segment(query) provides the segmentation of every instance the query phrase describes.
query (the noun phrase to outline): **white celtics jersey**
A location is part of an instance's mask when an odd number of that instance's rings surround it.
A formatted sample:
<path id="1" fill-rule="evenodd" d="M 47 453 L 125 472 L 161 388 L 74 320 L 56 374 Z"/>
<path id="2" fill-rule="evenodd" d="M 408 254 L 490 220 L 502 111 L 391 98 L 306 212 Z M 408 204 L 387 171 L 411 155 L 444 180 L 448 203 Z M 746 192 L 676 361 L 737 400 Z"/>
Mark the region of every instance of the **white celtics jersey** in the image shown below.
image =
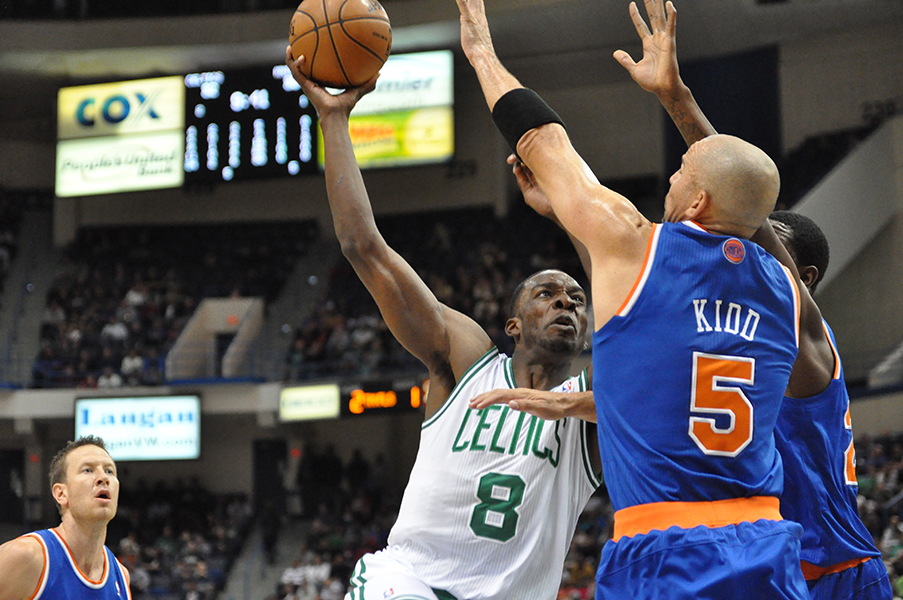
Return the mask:
<path id="1" fill-rule="evenodd" d="M 557 596 L 565 556 L 583 508 L 600 482 L 592 467 L 588 445 L 597 442 L 587 436 L 585 422 L 571 417 L 552 422 L 496 404 L 480 411 L 468 409 L 469 400 L 482 392 L 516 387 L 510 358 L 494 349 L 477 361 L 461 378 L 443 407 L 422 425 L 420 448 L 388 544 L 401 550 L 418 577 L 434 589 L 446 591 L 459 600 L 495 599 L 552 600 Z M 561 383 L 554 391 L 587 391 L 585 373 Z"/>

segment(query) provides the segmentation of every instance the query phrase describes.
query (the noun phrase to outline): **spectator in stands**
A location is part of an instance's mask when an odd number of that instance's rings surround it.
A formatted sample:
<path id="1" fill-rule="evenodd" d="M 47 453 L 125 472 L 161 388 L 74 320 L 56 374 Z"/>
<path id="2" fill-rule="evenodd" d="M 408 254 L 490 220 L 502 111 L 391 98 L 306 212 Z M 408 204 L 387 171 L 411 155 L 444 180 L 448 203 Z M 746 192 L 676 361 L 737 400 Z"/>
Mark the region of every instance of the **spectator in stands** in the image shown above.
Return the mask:
<path id="1" fill-rule="evenodd" d="M 106 324 L 101 331 L 101 338 L 104 342 L 108 343 L 123 344 L 128 338 L 129 334 L 129 330 L 123 322 L 118 320 L 116 316 L 110 316 L 107 324 Z"/>
<path id="2" fill-rule="evenodd" d="M 122 377 L 110 367 L 106 367 L 103 372 L 103 373 L 97 380 L 97 388 L 117 388 L 123 385 Z"/>
<path id="3" fill-rule="evenodd" d="M 144 370 L 144 358 L 141 356 L 137 347 L 133 347 L 121 362 L 120 371 L 125 380 L 126 385 L 134 386 L 141 384 L 141 376 Z"/>
<path id="4" fill-rule="evenodd" d="M 901 523 L 899 515 L 895 514 L 890 516 L 887 526 L 885 528 L 878 545 L 885 557 L 893 557 L 903 550 L 903 523 Z"/>

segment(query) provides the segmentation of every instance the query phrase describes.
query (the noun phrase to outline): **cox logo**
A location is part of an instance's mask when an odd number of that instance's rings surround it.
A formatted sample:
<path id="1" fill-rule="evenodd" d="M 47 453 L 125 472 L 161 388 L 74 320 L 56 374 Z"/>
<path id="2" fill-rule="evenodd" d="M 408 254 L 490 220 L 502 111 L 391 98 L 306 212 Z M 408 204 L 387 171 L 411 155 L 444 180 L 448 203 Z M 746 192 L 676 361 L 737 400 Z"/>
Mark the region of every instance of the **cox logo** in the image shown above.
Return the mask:
<path id="1" fill-rule="evenodd" d="M 120 123 L 131 115 L 134 120 L 144 115 L 154 120 L 160 118 L 152 105 L 155 94 L 151 96 L 147 96 L 141 93 L 133 93 L 130 98 L 124 94 L 116 94 L 108 97 L 99 102 L 95 97 L 86 98 L 78 104 L 75 115 L 77 122 L 86 127 L 93 127 L 99 117 L 105 122 L 114 125 Z"/>

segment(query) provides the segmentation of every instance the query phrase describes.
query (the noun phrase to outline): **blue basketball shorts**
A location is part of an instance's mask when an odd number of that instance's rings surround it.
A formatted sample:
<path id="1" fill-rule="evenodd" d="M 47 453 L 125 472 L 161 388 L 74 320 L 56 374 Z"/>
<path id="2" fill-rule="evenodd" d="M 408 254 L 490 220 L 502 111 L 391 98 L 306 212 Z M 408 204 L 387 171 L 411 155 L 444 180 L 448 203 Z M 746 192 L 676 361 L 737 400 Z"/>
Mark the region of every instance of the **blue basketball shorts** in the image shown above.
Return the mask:
<path id="1" fill-rule="evenodd" d="M 619 539 L 604 546 L 597 575 L 596 600 L 649 599 L 690 600 L 808 600 L 810 595 L 799 564 L 801 527 L 790 520 L 760 520 L 713 528 L 704 525 L 686 529 L 675 527 Z"/>
<path id="2" fill-rule="evenodd" d="M 888 572 L 881 558 L 877 557 L 858 565 L 841 571 L 823 576 L 816 580 L 808 582 L 810 587 L 809 591 L 811 600 L 891 600 L 894 596 L 891 586 Z"/>

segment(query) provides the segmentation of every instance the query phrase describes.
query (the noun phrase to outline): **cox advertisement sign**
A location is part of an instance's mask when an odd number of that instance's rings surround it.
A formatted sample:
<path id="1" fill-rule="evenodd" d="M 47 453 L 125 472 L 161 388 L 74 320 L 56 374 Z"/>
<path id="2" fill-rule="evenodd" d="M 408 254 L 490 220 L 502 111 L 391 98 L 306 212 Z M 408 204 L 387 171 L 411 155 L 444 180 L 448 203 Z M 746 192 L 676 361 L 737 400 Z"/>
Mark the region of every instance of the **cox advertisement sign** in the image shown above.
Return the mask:
<path id="1" fill-rule="evenodd" d="M 183 181 L 182 157 L 184 152 L 184 85 L 180 76 L 63 88 L 58 94 L 58 135 L 55 191 L 58 198 L 129 191 L 178 187 Z"/>
<path id="2" fill-rule="evenodd" d="M 111 457 L 116 461 L 195 459 L 200 456 L 200 398 L 196 396 L 169 396 L 163 397 L 111 398 L 86 398 L 75 400 L 75 436 L 95 435 L 102 438 Z"/>
<path id="3" fill-rule="evenodd" d="M 181 130 L 184 125 L 184 106 L 185 100 L 183 80 L 180 76 L 167 77 L 64 88 L 60 89 L 58 96 L 58 140 L 174 130 Z"/>

